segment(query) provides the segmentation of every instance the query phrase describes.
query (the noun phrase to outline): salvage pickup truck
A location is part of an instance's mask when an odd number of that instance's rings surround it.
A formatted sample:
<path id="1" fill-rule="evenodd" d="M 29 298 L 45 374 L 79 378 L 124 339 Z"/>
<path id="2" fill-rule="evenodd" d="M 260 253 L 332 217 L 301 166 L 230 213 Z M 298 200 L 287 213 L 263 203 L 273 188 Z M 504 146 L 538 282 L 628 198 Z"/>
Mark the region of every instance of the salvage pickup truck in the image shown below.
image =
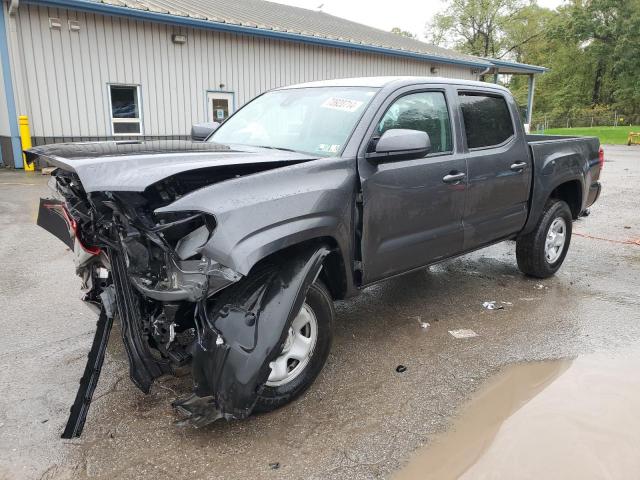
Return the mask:
<path id="1" fill-rule="evenodd" d="M 516 103 L 506 88 L 491 84 L 439 78 L 383 77 L 314 82 L 269 91 L 254 99 L 217 127 L 205 141 L 119 141 L 41 146 L 25 152 L 29 161 L 39 159 L 57 167 L 52 174 L 53 198 L 41 199 L 38 223 L 63 240 L 73 251 L 86 302 L 99 312 L 98 327 L 64 437 L 79 436 L 99 373 L 113 318 L 118 316 L 133 382 L 147 393 L 155 379 L 190 363 L 193 377 L 193 392 L 173 403 L 187 423 L 199 426 L 220 418 L 239 419 L 280 407 L 300 395 L 317 377 L 329 354 L 335 317 L 333 301 L 344 299 L 377 282 L 505 240 L 514 240 L 518 266 L 525 275 L 545 279 L 561 267 L 569 248 L 573 222 L 598 198 L 604 157 L 597 138 L 525 135 Z"/>

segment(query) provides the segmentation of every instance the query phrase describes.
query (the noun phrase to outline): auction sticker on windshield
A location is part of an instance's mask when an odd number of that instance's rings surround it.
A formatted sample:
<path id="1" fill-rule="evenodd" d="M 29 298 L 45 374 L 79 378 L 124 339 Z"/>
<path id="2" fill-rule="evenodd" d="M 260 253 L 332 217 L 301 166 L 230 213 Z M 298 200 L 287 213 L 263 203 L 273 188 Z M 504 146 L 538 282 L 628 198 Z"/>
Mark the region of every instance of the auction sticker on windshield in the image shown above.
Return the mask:
<path id="1" fill-rule="evenodd" d="M 320 144 L 318 147 L 318 151 L 323 152 L 333 153 L 337 153 L 339 150 L 341 146 L 340 144 Z"/>
<path id="2" fill-rule="evenodd" d="M 356 111 L 363 103 L 362 101 L 353 100 L 341 98 L 333 97 L 329 97 L 322 105 L 322 107 L 327 108 L 344 111 L 352 113 Z"/>

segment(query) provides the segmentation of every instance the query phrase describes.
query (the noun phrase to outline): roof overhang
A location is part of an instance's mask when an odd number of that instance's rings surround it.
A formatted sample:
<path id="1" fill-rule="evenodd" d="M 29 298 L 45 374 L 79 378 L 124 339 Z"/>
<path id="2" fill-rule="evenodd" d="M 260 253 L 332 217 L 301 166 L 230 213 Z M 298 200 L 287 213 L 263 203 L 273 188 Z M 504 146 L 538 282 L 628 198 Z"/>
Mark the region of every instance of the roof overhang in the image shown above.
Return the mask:
<path id="1" fill-rule="evenodd" d="M 493 66 L 493 62 L 480 58 L 471 60 L 451 58 L 444 56 L 434 55 L 373 45 L 340 40 L 329 38 L 282 31 L 261 27 L 255 27 L 219 22 L 191 17 L 174 15 L 158 12 L 84 0 L 24 0 L 20 3 L 26 3 L 50 7 L 78 10 L 88 12 L 133 18 L 149 21 L 188 27 L 231 32 L 241 34 L 300 42 L 310 44 L 368 52 L 399 57 L 410 58 L 442 64 L 449 64 L 474 68 L 482 71 Z"/>
<path id="2" fill-rule="evenodd" d="M 487 58 L 486 60 L 492 63 L 495 67 L 495 73 L 504 74 L 534 74 L 543 73 L 549 70 L 548 68 L 540 66 L 508 61 L 497 59 Z"/>

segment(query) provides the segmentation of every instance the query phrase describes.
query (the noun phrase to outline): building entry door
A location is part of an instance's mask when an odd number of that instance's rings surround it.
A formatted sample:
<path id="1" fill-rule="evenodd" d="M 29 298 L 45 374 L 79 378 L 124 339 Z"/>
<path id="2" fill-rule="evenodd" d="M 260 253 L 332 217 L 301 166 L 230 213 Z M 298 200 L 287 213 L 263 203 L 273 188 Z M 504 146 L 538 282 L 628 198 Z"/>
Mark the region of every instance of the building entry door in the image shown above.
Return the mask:
<path id="1" fill-rule="evenodd" d="M 220 123 L 230 116 L 234 110 L 234 95 L 230 92 L 207 92 L 208 118 L 208 122 L 216 122 Z"/>

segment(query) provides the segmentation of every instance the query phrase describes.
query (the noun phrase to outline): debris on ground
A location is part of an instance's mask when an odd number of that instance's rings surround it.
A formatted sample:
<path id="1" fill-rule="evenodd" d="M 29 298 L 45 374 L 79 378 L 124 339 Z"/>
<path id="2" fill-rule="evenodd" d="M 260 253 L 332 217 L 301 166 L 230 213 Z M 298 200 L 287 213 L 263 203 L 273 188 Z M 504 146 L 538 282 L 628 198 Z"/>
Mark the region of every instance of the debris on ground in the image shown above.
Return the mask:
<path id="1" fill-rule="evenodd" d="M 422 329 L 427 330 L 431 325 L 427 322 L 423 322 L 421 316 L 408 316 L 410 317 L 406 317 L 411 320 L 415 320 L 419 325 Z"/>
<path id="2" fill-rule="evenodd" d="M 470 338 L 478 336 L 477 333 L 470 329 L 458 329 L 456 330 L 450 330 L 449 333 L 454 337 L 459 339 Z"/>
<path id="3" fill-rule="evenodd" d="M 502 305 L 497 305 L 496 301 L 486 301 L 482 304 L 485 309 L 492 310 L 504 309 L 504 306 Z"/>
<path id="4" fill-rule="evenodd" d="M 546 287 L 542 284 L 538 284 L 534 285 L 534 288 L 538 290 L 541 290 L 547 288 L 549 287 Z"/>
<path id="5" fill-rule="evenodd" d="M 396 368 L 396 372 L 398 373 L 402 373 L 406 371 L 407 369 L 407 367 L 403 365 L 398 365 Z"/>
<path id="6" fill-rule="evenodd" d="M 275 470 L 280 468 L 280 463 L 278 462 L 272 462 L 274 463 L 269 463 L 269 467 L 274 470 Z"/>

